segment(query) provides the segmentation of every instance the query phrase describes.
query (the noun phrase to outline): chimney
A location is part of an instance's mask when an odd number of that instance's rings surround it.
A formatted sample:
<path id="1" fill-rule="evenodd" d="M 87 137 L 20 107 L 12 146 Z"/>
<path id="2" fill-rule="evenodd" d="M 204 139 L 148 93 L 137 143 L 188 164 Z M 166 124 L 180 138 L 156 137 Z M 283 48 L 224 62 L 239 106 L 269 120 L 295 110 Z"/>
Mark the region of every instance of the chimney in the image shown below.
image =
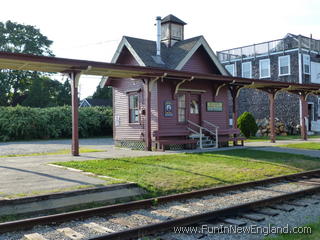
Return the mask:
<path id="1" fill-rule="evenodd" d="M 156 17 L 157 33 L 156 49 L 156 56 L 159 56 L 160 58 L 161 54 L 161 17 L 159 16 Z"/>

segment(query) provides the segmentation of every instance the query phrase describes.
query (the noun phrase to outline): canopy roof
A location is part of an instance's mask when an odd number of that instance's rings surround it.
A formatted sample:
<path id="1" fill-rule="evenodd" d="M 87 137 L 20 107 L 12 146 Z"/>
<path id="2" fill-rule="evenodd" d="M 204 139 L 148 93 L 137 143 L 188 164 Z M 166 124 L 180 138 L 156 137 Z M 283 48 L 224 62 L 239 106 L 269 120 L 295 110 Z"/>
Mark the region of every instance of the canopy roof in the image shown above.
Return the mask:
<path id="1" fill-rule="evenodd" d="M 31 55 L 16 53 L 0 52 L 0 69 L 27 70 L 46 72 L 59 72 L 63 73 L 80 72 L 85 75 L 89 75 L 106 76 L 116 78 L 149 78 L 164 77 L 170 79 L 203 79 L 214 81 L 222 84 L 242 87 L 253 88 L 264 90 L 268 89 L 277 90 L 283 89 L 289 91 L 305 91 L 320 94 L 320 84 L 303 84 L 273 81 L 269 81 L 257 79 L 251 79 L 211 74 L 203 74 L 199 73 L 148 67 L 135 66 L 102 62 L 91 61 L 71 59 L 52 57 Z"/>

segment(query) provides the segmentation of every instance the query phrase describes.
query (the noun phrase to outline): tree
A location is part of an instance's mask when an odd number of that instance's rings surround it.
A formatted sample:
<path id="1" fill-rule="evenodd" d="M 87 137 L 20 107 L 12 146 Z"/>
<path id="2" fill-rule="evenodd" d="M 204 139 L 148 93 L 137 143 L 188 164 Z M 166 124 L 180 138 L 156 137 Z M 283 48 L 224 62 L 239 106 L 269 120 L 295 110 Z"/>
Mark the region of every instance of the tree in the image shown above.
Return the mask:
<path id="1" fill-rule="evenodd" d="M 47 77 L 37 77 L 32 80 L 31 86 L 26 98 L 21 104 L 25 106 L 36 107 L 52 107 L 57 106 L 70 105 L 71 97 L 71 88 L 69 82 L 66 80 L 63 84 L 56 80 L 52 80 Z"/>
<path id="2" fill-rule="evenodd" d="M 110 87 L 106 87 L 100 88 L 100 86 L 98 85 L 95 92 L 92 97 L 94 99 L 110 99 L 112 103 L 112 88 Z"/>
<path id="3" fill-rule="evenodd" d="M 29 54 L 40 55 L 53 56 L 50 46 L 53 42 L 39 32 L 40 30 L 30 25 L 25 25 L 9 21 L 4 23 L 0 22 L 0 51 Z M 34 79 L 39 79 L 45 75 L 38 72 L 30 71 L 6 70 L 1 70 L 0 75 L 0 105 L 5 106 L 9 105 L 14 106 L 22 103 L 26 99 L 26 95 Z"/>

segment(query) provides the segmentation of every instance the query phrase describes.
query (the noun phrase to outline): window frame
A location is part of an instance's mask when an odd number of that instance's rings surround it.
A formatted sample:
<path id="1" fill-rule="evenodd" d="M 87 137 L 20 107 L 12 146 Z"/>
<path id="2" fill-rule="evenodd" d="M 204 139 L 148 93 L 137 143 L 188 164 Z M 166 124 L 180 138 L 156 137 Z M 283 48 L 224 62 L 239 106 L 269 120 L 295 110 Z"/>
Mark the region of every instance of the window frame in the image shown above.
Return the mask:
<path id="1" fill-rule="evenodd" d="M 229 74 L 231 74 L 232 77 L 233 75 L 234 77 L 237 76 L 236 65 L 235 63 L 231 64 L 227 64 L 226 63 L 225 68 Z M 233 66 L 233 73 L 232 74 L 230 73 L 227 68 L 229 66 Z"/>
<path id="2" fill-rule="evenodd" d="M 303 74 L 311 75 L 311 58 L 309 54 L 303 54 Z M 305 68 L 306 70 L 305 65 L 308 65 L 309 67 L 309 72 L 306 72 L 305 70 Z M 306 64 L 305 58 L 307 57 L 309 58 L 308 60 L 308 64 Z"/>
<path id="3" fill-rule="evenodd" d="M 178 94 L 177 99 L 177 118 L 178 124 L 185 124 L 187 121 L 187 109 L 188 111 L 187 104 L 187 94 L 183 93 L 179 93 L 181 94 Z M 181 109 L 179 100 L 183 95 L 184 97 L 184 121 L 180 121 L 180 117 L 179 110 Z"/>
<path id="4" fill-rule="evenodd" d="M 139 112 L 140 106 L 140 97 L 138 92 L 133 92 L 128 94 L 128 120 L 129 124 L 140 124 L 140 110 Z M 138 117 L 137 121 L 132 121 L 131 110 L 132 109 L 136 109 L 138 112 Z M 131 104 L 130 98 L 136 96 L 137 98 L 137 107 L 135 108 L 131 108 L 130 102 Z"/>
<path id="5" fill-rule="evenodd" d="M 243 72 L 244 68 L 244 65 L 249 65 L 249 76 L 250 74 L 249 78 L 252 78 L 252 62 L 250 61 L 246 61 L 248 62 L 242 62 L 241 67 L 241 75 L 243 78 L 247 78 L 244 76 L 244 70 Z"/>
<path id="6" fill-rule="evenodd" d="M 259 77 L 260 79 L 269 78 L 271 77 L 271 71 L 270 60 L 268 57 L 267 59 L 263 59 L 259 60 Z M 268 71 L 268 75 L 266 76 L 261 76 L 262 70 L 261 72 L 262 68 L 262 62 L 268 62 L 268 67 L 269 65 Z"/>
<path id="7" fill-rule="evenodd" d="M 291 74 L 291 68 L 290 59 L 291 61 L 290 55 L 285 55 L 283 56 L 279 56 L 278 59 L 278 75 L 281 76 L 286 76 Z M 288 59 L 288 73 L 282 74 L 281 73 L 281 68 L 280 63 L 282 58 L 283 59 L 286 58 Z"/>

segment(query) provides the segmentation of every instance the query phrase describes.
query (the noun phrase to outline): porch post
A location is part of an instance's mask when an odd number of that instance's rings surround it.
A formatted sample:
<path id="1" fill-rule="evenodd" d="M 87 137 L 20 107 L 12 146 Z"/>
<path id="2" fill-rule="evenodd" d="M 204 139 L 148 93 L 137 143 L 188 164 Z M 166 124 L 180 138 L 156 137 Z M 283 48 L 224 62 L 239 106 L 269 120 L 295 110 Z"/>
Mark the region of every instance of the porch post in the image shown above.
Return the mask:
<path id="1" fill-rule="evenodd" d="M 231 94 L 232 100 L 232 116 L 233 122 L 232 126 L 233 128 L 237 128 L 237 120 L 238 116 L 237 111 L 237 100 L 238 94 L 240 90 L 240 87 L 236 86 L 230 86 L 229 89 Z"/>
<path id="2" fill-rule="evenodd" d="M 72 151 L 72 155 L 75 156 L 79 156 L 79 144 L 78 125 L 78 104 L 79 106 L 78 99 L 78 87 L 80 76 L 81 74 L 78 72 L 73 72 L 69 74 L 71 80 L 71 84 L 72 104 Z"/>
<path id="3" fill-rule="evenodd" d="M 145 150 L 150 151 L 152 150 L 151 129 L 151 106 L 150 95 L 151 97 L 150 88 L 150 83 L 149 79 L 146 79 L 144 83 L 145 93 Z"/>
<path id="4" fill-rule="evenodd" d="M 300 96 L 301 106 L 301 113 L 302 111 L 300 123 L 301 123 L 301 139 L 303 140 L 307 140 L 307 133 L 305 117 L 307 117 L 307 105 L 306 96 L 303 92 Z"/>
<path id="5" fill-rule="evenodd" d="M 269 97 L 269 102 L 270 118 L 270 141 L 273 143 L 275 143 L 276 139 L 275 141 L 275 104 L 274 97 L 275 99 L 275 94 L 274 92 L 270 92 L 268 93 Z"/>

